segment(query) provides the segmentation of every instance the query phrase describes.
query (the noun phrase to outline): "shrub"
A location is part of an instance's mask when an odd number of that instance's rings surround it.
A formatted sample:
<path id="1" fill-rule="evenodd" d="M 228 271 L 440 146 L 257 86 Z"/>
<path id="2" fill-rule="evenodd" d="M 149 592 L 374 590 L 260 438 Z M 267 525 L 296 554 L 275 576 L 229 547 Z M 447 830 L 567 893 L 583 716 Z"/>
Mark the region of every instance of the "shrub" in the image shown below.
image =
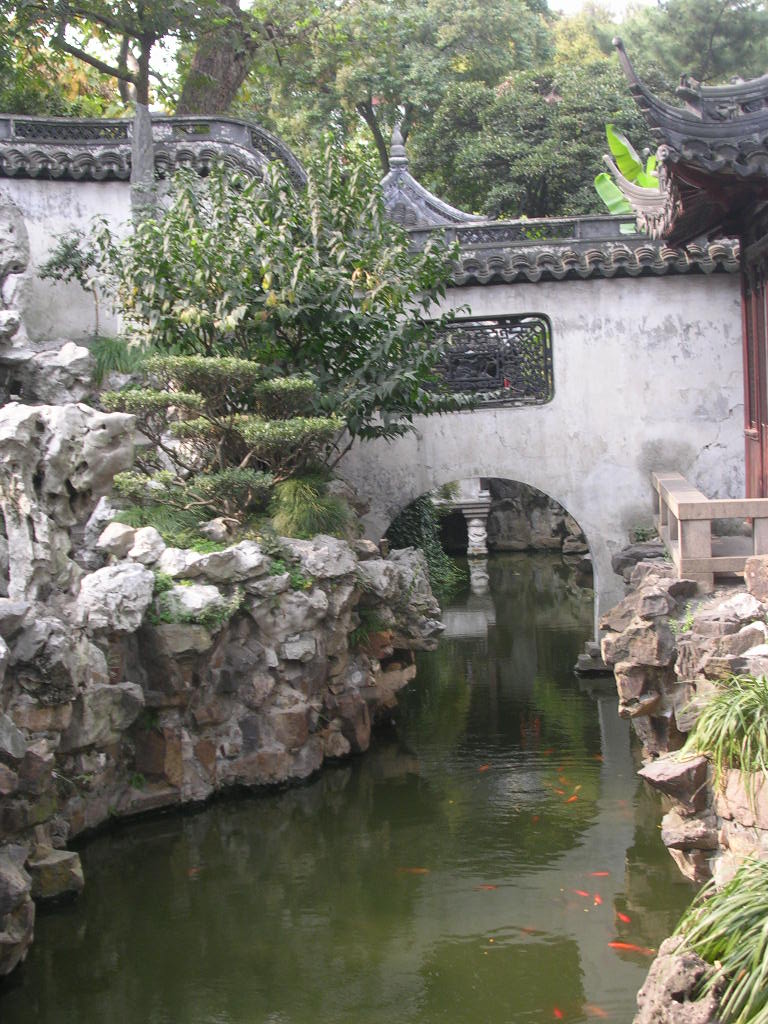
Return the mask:
<path id="1" fill-rule="evenodd" d="M 733 879 L 718 891 L 713 880 L 702 889 L 680 922 L 676 931 L 713 968 L 702 986 L 701 995 L 715 989 L 720 990 L 718 1019 L 725 1024 L 764 1024 L 768 1019 L 768 862 L 749 858 L 740 867 Z"/>
<path id="2" fill-rule="evenodd" d="M 705 754 L 713 763 L 714 785 L 718 785 L 727 769 L 740 769 L 746 773 L 768 773 L 768 681 L 767 677 L 732 676 L 706 704 L 680 753 L 680 757 L 693 753 Z M 750 786 L 748 774 L 745 785 Z"/>
<path id="3" fill-rule="evenodd" d="M 330 141 L 309 163 L 307 188 L 297 191 L 276 161 L 270 164 L 263 178 L 244 179 L 222 166 L 203 179 L 186 170 L 174 176 L 165 208 L 155 218 L 144 218 L 127 238 L 118 241 L 103 223 L 93 236 L 100 275 L 134 337 L 164 353 L 180 356 L 236 358 L 270 367 L 268 376 L 293 379 L 270 392 L 262 384 L 262 415 L 274 418 L 288 397 L 310 404 L 315 415 L 337 414 L 346 426 L 350 437 L 393 437 L 409 429 L 414 415 L 466 406 L 467 399 L 450 395 L 434 371 L 450 342 L 443 329 L 455 313 L 429 316 L 436 301 L 443 296 L 456 252 L 436 237 L 415 251 L 407 232 L 386 217 L 375 166 Z M 229 377 L 229 389 L 237 393 L 254 379 L 238 373 Z M 295 379 L 297 372 L 313 382 L 312 390 Z"/>
<path id="4" fill-rule="evenodd" d="M 313 476 L 292 478 L 277 485 L 270 509 L 275 530 L 282 535 L 301 538 L 310 538 L 319 533 L 348 537 L 352 535 L 356 521 L 355 513 L 342 498 L 326 493 L 327 479 L 317 474 Z"/>
<path id="5" fill-rule="evenodd" d="M 443 600 L 447 599 L 461 587 L 465 581 L 465 575 L 443 549 L 440 540 L 440 527 L 438 510 L 431 497 L 427 494 L 417 499 L 400 512 L 393 521 L 386 533 L 391 545 L 396 548 L 412 546 L 421 548 L 424 552 L 427 562 L 431 587 L 436 596 Z"/>

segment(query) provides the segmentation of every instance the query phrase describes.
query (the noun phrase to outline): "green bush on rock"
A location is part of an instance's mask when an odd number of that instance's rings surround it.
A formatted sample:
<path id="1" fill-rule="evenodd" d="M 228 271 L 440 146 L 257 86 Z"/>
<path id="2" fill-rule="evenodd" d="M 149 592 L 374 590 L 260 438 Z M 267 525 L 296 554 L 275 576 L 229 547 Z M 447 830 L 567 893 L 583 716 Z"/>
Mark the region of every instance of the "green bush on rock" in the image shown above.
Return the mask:
<path id="1" fill-rule="evenodd" d="M 701 890 L 678 926 L 676 934 L 682 934 L 689 946 L 713 967 L 704 983 L 701 994 L 721 987 L 718 1018 L 724 1024 L 765 1024 L 768 1019 L 768 861 L 748 859 L 741 866 L 731 881 L 718 891 L 713 880 Z"/>

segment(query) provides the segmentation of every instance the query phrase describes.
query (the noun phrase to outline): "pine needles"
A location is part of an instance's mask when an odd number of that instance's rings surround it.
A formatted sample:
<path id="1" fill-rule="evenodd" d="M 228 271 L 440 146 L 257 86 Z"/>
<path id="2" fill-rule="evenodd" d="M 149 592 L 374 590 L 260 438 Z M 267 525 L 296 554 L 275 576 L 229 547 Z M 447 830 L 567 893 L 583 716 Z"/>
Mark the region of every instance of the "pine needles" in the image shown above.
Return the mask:
<path id="1" fill-rule="evenodd" d="M 768 1024 L 768 862 L 749 858 L 741 866 L 732 880 L 718 891 L 711 882 L 703 888 L 679 923 L 676 933 L 684 936 L 687 942 L 703 959 L 714 967 L 703 986 L 702 995 L 722 986 L 718 1016 L 724 1024 Z"/>

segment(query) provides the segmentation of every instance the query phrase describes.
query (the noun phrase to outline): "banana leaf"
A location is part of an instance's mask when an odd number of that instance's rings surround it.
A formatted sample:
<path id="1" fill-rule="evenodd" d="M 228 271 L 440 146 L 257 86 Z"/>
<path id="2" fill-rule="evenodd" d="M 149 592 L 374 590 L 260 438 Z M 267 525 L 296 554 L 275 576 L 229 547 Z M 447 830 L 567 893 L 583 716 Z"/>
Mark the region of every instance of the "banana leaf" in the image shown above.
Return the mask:
<path id="1" fill-rule="evenodd" d="M 629 181 L 646 188 L 658 188 L 658 180 L 655 175 L 651 173 L 651 169 L 655 167 L 655 157 L 649 159 L 648 164 L 644 166 L 642 160 L 626 137 L 615 130 L 611 124 L 606 124 L 606 135 L 611 153 L 620 172 Z"/>

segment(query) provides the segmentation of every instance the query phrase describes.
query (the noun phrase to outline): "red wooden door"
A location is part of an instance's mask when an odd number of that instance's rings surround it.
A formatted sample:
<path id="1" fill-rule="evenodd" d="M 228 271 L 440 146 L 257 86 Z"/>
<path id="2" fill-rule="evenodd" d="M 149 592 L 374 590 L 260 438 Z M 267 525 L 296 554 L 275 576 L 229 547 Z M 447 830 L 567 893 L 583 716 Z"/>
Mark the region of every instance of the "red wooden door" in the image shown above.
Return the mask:
<path id="1" fill-rule="evenodd" d="M 766 305 L 766 262 L 763 258 L 746 267 L 742 278 L 743 290 L 743 335 L 744 355 L 746 490 L 747 497 L 766 497 L 768 484 L 768 312 Z"/>

